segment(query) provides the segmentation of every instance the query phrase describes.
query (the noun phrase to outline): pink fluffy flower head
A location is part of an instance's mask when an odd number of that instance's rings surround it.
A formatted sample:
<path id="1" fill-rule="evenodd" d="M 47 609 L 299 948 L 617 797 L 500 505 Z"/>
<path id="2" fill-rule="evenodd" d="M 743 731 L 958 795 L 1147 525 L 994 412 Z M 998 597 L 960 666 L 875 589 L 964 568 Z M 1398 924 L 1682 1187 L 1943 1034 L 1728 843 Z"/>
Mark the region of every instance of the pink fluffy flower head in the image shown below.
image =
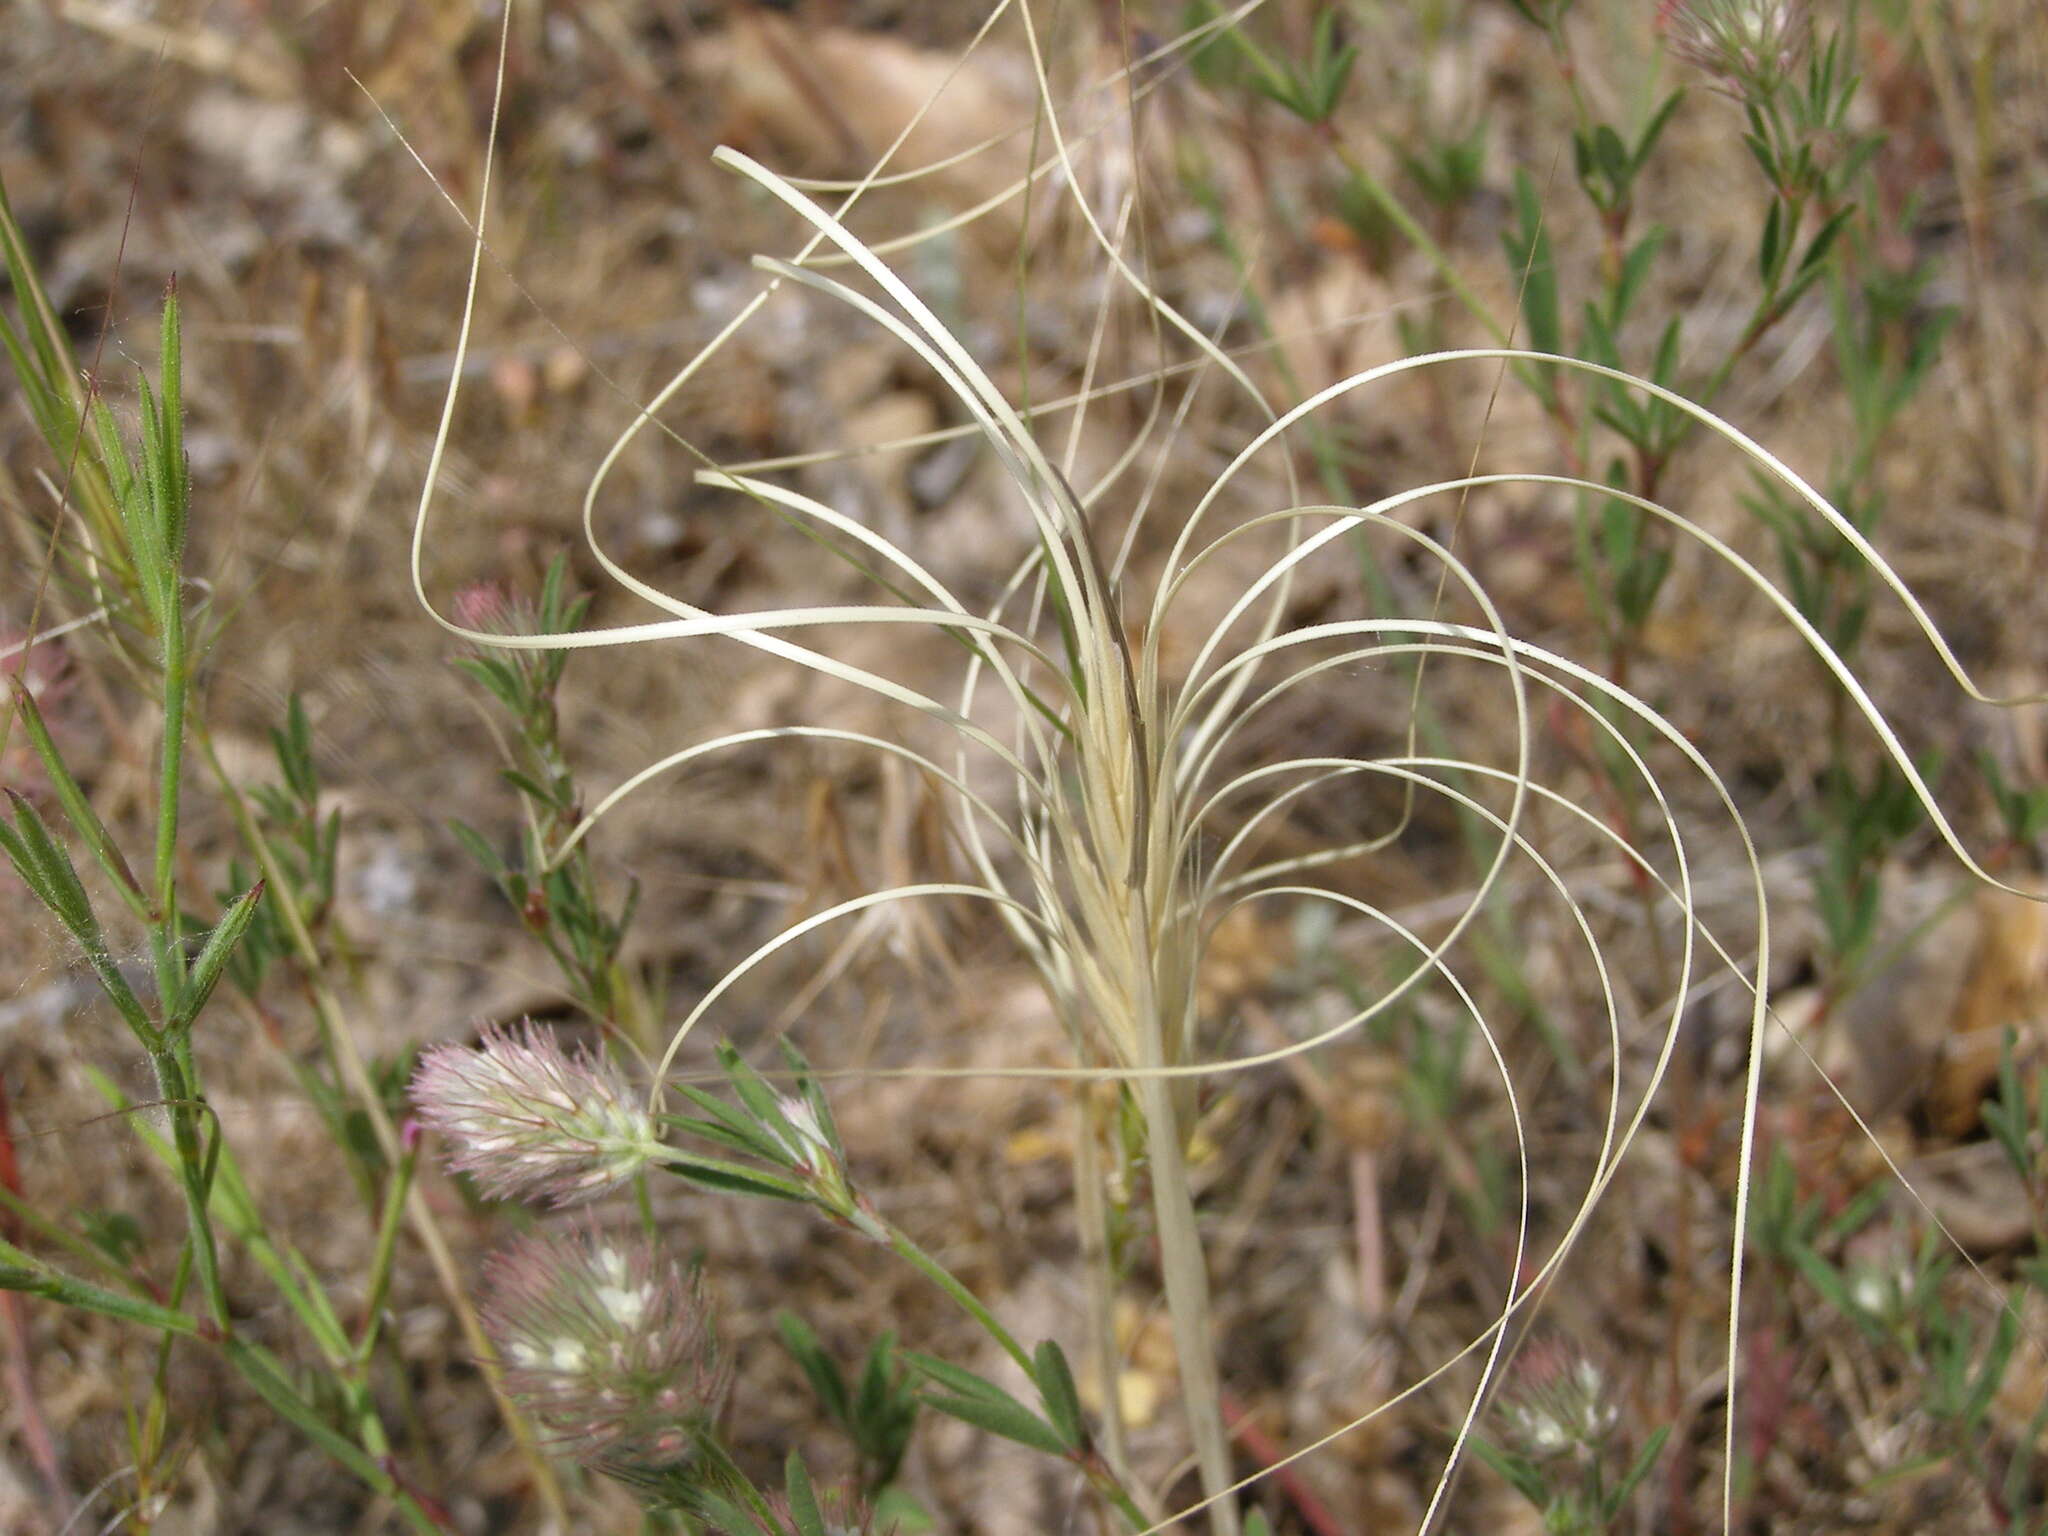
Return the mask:
<path id="1" fill-rule="evenodd" d="M 528 1234 L 487 1261 L 482 1321 L 500 1356 L 506 1392 L 527 1411 L 555 1448 L 595 1468 L 630 1481 L 650 1482 L 686 1467 L 731 1384 L 732 1367 L 720 1348 L 702 1290 L 642 1234 L 609 1234 L 590 1225 Z"/>
<path id="2" fill-rule="evenodd" d="M 559 1206 L 593 1198 L 623 1183 L 658 1154 L 660 1143 L 655 1124 L 622 1075 L 608 1061 L 590 1051 L 566 1052 L 548 1031 L 529 1020 L 514 1028 L 490 1027 L 475 1049 L 448 1043 L 430 1048 L 422 1057 L 410 1089 L 420 1120 L 455 1144 L 450 1166 L 473 1175 L 484 1192 L 496 1198 L 544 1198 Z"/>
<path id="3" fill-rule="evenodd" d="M 1811 40 L 1811 17 L 1806 0 L 1660 0 L 1656 23 L 1673 52 L 1706 72 L 1722 90 L 1739 97 L 1768 92 L 1798 68 Z"/>
<path id="4" fill-rule="evenodd" d="M 1548 1338 L 1527 1346 L 1509 1374 L 1502 1405 L 1517 1449 L 1539 1461 L 1594 1450 L 1608 1438 L 1620 1420 L 1615 1394 L 1595 1360 L 1559 1338 Z"/>

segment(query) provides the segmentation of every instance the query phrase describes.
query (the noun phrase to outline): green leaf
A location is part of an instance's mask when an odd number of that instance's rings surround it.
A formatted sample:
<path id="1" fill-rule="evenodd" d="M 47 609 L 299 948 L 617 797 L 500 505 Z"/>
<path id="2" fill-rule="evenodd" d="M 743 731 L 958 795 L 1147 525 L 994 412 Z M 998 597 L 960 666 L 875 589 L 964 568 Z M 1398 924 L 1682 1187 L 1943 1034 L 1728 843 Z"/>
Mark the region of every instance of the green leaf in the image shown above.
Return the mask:
<path id="1" fill-rule="evenodd" d="M 892 1484 L 879 1491 L 874 1501 L 875 1530 L 883 1536 L 917 1536 L 934 1528 L 935 1522 L 929 1512 L 905 1489 Z"/>
<path id="2" fill-rule="evenodd" d="M 1820 1255 L 1802 1243 L 1792 1254 L 1795 1265 L 1813 1288 L 1841 1316 L 1854 1320 L 1860 1319 L 1864 1312 L 1851 1298 L 1845 1279 Z"/>
<path id="3" fill-rule="evenodd" d="M 1563 352 L 1558 280 L 1537 186 L 1527 172 L 1518 170 L 1515 181 L 1516 224 L 1501 236 L 1508 263 L 1520 288 L 1520 302 L 1531 350 L 1558 354 Z M 1538 365 L 1532 370 L 1538 391 L 1546 404 L 1555 404 L 1557 385 L 1555 365 Z"/>
<path id="4" fill-rule="evenodd" d="M 174 1028 L 189 1027 L 208 1001 L 230 957 L 248 929 L 264 893 L 265 883 L 260 879 L 232 904 L 213 928 L 194 962 L 174 1017 L 168 1024 Z"/>
<path id="5" fill-rule="evenodd" d="M 1614 325 L 1619 325 L 1631 308 L 1654 262 L 1670 232 L 1665 226 L 1657 225 L 1651 227 L 1631 248 L 1625 257 L 1610 296 L 1609 315 Z"/>
<path id="6" fill-rule="evenodd" d="M 1683 315 L 1674 313 L 1669 319 L 1661 334 L 1652 372 L 1652 381 L 1668 388 L 1675 385 L 1683 338 Z"/>
<path id="7" fill-rule="evenodd" d="M 850 1404 L 843 1378 L 836 1364 L 825 1352 L 813 1329 L 795 1314 L 785 1309 L 777 1311 L 775 1324 L 785 1346 L 799 1365 L 829 1416 L 844 1426 L 851 1422 Z"/>
<path id="8" fill-rule="evenodd" d="M 806 1204 L 811 1197 L 803 1186 L 781 1178 L 732 1165 L 672 1152 L 664 1152 L 659 1165 L 669 1172 L 701 1186 L 725 1192 Z"/>
<path id="9" fill-rule="evenodd" d="M 1013 1399 L 994 1401 L 979 1397 L 932 1395 L 924 1397 L 925 1405 L 974 1426 L 1055 1457 L 1065 1457 L 1069 1448 L 1055 1429 Z"/>
<path id="10" fill-rule="evenodd" d="M 1800 263 L 1802 270 L 1814 267 L 1826 257 L 1842 231 L 1857 211 L 1855 204 L 1840 209 L 1825 222 L 1809 242 Z"/>
<path id="11" fill-rule="evenodd" d="M 828 1536 L 827 1531 L 811 1480 L 798 1452 L 791 1450 L 785 1465 L 785 1493 L 797 1536 Z"/>
<path id="12" fill-rule="evenodd" d="M 2019 1337 L 2019 1321 L 2015 1305 L 2009 1300 L 2000 1311 L 1992 1339 L 1961 1407 L 1959 1416 L 1961 1428 L 1973 1432 L 1981 1422 L 2003 1380 Z"/>
<path id="13" fill-rule="evenodd" d="M 1782 265 L 1784 240 L 1784 216 L 1782 203 L 1773 198 L 1766 215 L 1759 239 L 1758 258 L 1759 276 L 1766 289 L 1774 288 Z"/>
<path id="14" fill-rule="evenodd" d="M 38 810 L 25 798 L 10 788 L 4 791 L 16 817 L 12 827 L 0 819 L 0 845 L 34 894 L 75 939 L 89 948 L 100 948 L 100 931 L 87 895 L 68 855 L 51 835 Z"/>
<path id="15" fill-rule="evenodd" d="M 748 1136 L 736 1134 L 718 1122 L 685 1116 L 668 1115 L 661 1117 L 661 1123 L 669 1130 L 710 1142 L 724 1149 L 752 1157 L 762 1157 L 780 1162 L 783 1156 L 779 1149 L 763 1150 L 759 1143 L 764 1139 L 758 1131 L 751 1128 Z"/>
<path id="16" fill-rule="evenodd" d="M 1048 1339 L 1039 1345 L 1034 1355 L 1034 1376 L 1051 1423 L 1069 1449 L 1084 1450 L 1088 1442 L 1087 1425 L 1071 1371 L 1063 1352 L 1055 1341 Z"/>
<path id="17" fill-rule="evenodd" d="M 506 862 L 486 838 L 466 823 L 452 818 L 448 823 L 449 830 L 463 846 L 474 861 L 501 884 L 509 869 Z"/>
<path id="18" fill-rule="evenodd" d="M 1600 173 L 1618 190 L 1625 190 L 1630 160 L 1625 147 L 1617 132 L 1608 124 L 1602 123 L 1595 126 L 1592 139 L 1593 156 Z"/>
<path id="19" fill-rule="evenodd" d="M 994 1401 L 1017 1402 L 1006 1391 L 973 1372 L 937 1357 L 913 1351 L 904 1351 L 902 1357 L 909 1366 L 936 1381 L 956 1394 Z"/>
<path id="20" fill-rule="evenodd" d="M 1468 1442 L 1476 1455 L 1540 1510 L 1548 1505 L 1549 1498 L 1548 1484 L 1540 1468 L 1525 1458 L 1495 1446 L 1484 1438 L 1475 1434 Z"/>
<path id="21" fill-rule="evenodd" d="M 676 1089 L 713 1119 L 709 1122 L 671 1116 L 671 1122 L 679 1128 L 768 1161 L 781 1162 L 786 1160 L 787 1152 L 762 1126 L 739 1111 L 695 1085 L 678 1084 Z"/>
<path id="22" fill-rule="evenodd" d="M 1639 137 L 1629 168 L 1630 179 L 1640 172 L 1669 123 L 1683 98 L 1684 92 L 1680 89 L 1672 92 L 1652 115 Z"/>
<path id="23" fill-rule="evenodd" d="M 138 917 L 146 914 L 147 903 L 141 886 L 62 757 L 31 693 L 18 676 L 10 676 L 8 680 L 17 712 L 56 795 L 73 828 Z"/>
<path id="24" fill-rule="evenodd" d="M 1671 1433 L 1671 1425 L 1662 1425 L 1653 1431 L 1610 1496 L 1608 1507 L 1612 1513 L 1618 1513 L 1652 1469 Z"/>
<path id="25" fill-rule="evenodd" d="M 863 1484 L 871 1490 L 894 1480 L 906 1453 L 922 1404 L 898 1367 L 894 1332 L 884 1332 L 869 1349 L 851 1411 L 851 1429 L 866 1464 L 863 1469 Z"/>
<path id="26" fill-rule="evenodd" d="M 0 1238 L 0 1289 L 41 1296 L 63 1305 L 180 1336 L 196 1336 L 200 1330 L 198 1320 L 184 1313 L 66 1276 Z"/>
<path id="27" fill-rule="evenodd" d="M 718 1059 L 734 1092 L 762 1126 L 779 1140 L 784 1149 L 796 1147 L 801 1141 L 781 1107 L 780 1097 L 759 1073 L 747 1064 L 730 1042 L 721 1041 L 718 1048 Z M 785 1150 L 780 1156 L 785 1161 L 789 1154 Z"/>
<path id="28" fill-rule="evenodd" d="M 531 800 L 543 806 L 554 807 L 561 803 L 560 798 L 526 772 L 511 768 L 500 768 L 499 775 L 500 779 Z"/>

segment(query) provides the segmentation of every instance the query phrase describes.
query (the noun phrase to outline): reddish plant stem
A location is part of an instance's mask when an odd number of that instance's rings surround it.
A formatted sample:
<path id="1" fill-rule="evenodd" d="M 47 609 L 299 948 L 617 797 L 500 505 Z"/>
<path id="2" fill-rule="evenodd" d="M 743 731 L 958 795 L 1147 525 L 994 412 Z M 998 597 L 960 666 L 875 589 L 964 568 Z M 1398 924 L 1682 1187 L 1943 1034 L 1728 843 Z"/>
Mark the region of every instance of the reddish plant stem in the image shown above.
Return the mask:
<path id="1" fill-rule="evenodd" d="M 1262 1469 L 1270 1471 L 1275 1484 L 1283 1491 L 1305 1527 L 1315 1536 L 1351 1536 L 1347 1528 L 1300 1476 L 1294 1464 L 1281 1465 L 1287 1453 L 1260 1428 L 1247 1407 L 1226 1392 L 1221 1397 L 1221 1407 L 1230 1436 Z"/>

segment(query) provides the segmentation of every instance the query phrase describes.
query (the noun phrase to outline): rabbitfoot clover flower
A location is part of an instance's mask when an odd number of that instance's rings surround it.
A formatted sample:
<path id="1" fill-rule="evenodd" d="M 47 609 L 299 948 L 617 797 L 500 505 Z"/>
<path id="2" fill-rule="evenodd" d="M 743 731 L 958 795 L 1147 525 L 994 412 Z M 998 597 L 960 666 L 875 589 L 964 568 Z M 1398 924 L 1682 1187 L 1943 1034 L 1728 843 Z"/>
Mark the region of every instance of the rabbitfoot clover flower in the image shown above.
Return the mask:
<path id="1" fill-rule="evenodd" d="M 410 1091 L 421 1120 L 456 1144 L 451 1166 L 472 1174 L 486 1193 L 499 1198 L 544 1198 L 558 1206 L 596 1197 L 626 1181 L 661 1152 L 656 1125 L 618 1069 L 592 1051 L 566 1052 L 548 1031 L 528 1020 L 520 1028 L 487 1028 L 475 1049 L 445 1043 L 424 1053 Z"/>
<path id="2" fill-rule="evenodd" d="M 1674 53 L 1709 74 L 1723 90 L 1740 97 L 1769 91 L 1793 73 L 1805 55 L 1811 38 L 1811 20 L 1806 0 L 1661 0 L 1656 23 Z"/>
<path id="3" fill-rule="evenodd" d="M 1597 1364 L 1554 1338 L 1530 1345 L 1514 1368 L 1503 1407 L 1512 1428 L 1517 1449 L 1539 1461 L 1599 1448 L 1616 1428 L 1619 1416 L 1614 1394 Z"/>
<path id="4" fill-rule="evenodd" d="M 584 1226 L 573 1231 L 531 1233 L 488 1261 L 483 1322 L 501 1358 L 506 1392 L 531 1415 L 554 1448 L 608 1474 L 649 1487 L 674 1480 L 692 1461 L 731 1384 L 732 1368 L 718 1344 L 701 1288 L 641 1235 L 614 1235 Z"/>

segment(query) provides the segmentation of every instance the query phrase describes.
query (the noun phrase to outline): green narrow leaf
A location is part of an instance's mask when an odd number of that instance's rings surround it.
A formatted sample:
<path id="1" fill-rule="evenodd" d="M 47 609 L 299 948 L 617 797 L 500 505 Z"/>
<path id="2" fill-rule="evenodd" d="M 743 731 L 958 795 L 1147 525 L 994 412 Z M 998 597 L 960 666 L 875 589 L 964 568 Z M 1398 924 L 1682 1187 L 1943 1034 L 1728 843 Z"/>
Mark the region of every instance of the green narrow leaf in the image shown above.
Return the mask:
<path id="1" fill-rule="evenodd" d="M 935 1395 L 924 1398 L 927 1406 L 981 1429 L 1055 1457 L 1065 1457 L 1069 1448 L 1055 1429 L 1013 1399 L 998 1401 L 977 1397 Z"/>
<path id="2" fill-rule="evenodd" d="M 785 1036 L 778 1042 L 785 1059 L 796 1076 L 798 1092 L 812 1111 L 829 1146 L 843 1159 L 845 1148 L 827 1097 L 822 1087 L 812 1075 L 808 1060 L 799 1048 Z"/>
<path id="3" fill-rule="evenodd" d="M 559 798 L 524 771 L 510 768 L 501 768 L 498 773 L 501 779 L 527 797 L 544 805 L 556 805 Z"/>
<path id="4" fill-rule="evenodd" d="M 311 806 L 318 799 L 318 782 L 311 746 L 310 726 L 305 713 L 302 696 L 295 691 L 288 700 L 285 725 L 281 728 L 273 727 L 270 733 L 274 752 L 286 785 L 301 802 Z"/>
<path id="5" fill-rule="evenodd" d="M 1783 239 L 1783 204 L 1774 198 L 1766 215 L 1759 239 L 1758 262 L 1759 277 L 1767 289 L 1774 286 L 1781 262 L 1781 246 Z"/>
<path id="6" fill-rule="evenodd" d="M 1631 177 L 1640 172 L 1668 125 L 1683 98 L 1684 92 L 1680 89 L 1673 91 L 1653 114 L 1641 133 L 1630 166 Z"/>
<path id="7" fill-rule="evenodd" d="M 1593 136 L 1593 154 L 1599 170 L 1617 191 L 1625 190 L 1629 172 L 1630 158 L 1618 133 L 1607 123 L 1596 125 Z"/>
<path id="8" fill-rule="evenodd" d="M 229 1359 L 269 1406 L 337 1462 L 372 1487 L 387 1494 L 392 1491 L 391 1481 L 374 1458 L 329 1426 L 295 1388 L 284 1368 L 265 1350 L 245 1339 L 237 1337 L 226 1340 L 223 1347 Z"/>
<path id="9" fill-rule="evenodd" d="M 451 818 L 448 825 L 451 832 L 475 861 L 490 875 L 501 882 L 508 869 L 507 864 L 485 837 L 466 823 Z"/>
<path id="10" fill-rule="evenodd" d="M 2000 1312 L 1993 1337 L 1969 1391 L 1961 1406 L 1960 1420 L 1964 1429 L 1974 1431 L 1982 1420 L 2003 1381 L 2019 1336 L 2019 1321 L 2015 1304 L 2009 1300 Z"/>
<path id="11" fill-rule="evenodd" d="M 747 1063 L 730 1043 L 721 1041 L 718 1050 L 718 1058 L 736 1095 L 767 1131 L 780 1139 L 785 1149 L 799 1144 L 797 1133 L 782 1110 L 779 1096 L 760 1074 Z"/>
<path id="12" fill-rule="evenodd" d="M 822 1405 L 833 1419 L 843 1425 L 851 1422 L 851 1412 L 843 1378 L 836 1364 L 825 1352 L 813 1329 L 794 1313 L 785 1309 L 777 1311 L 775 1323 L 785 1347 L 800 1366 Z"/>
<path id="13" fill-rule="evenodd" d="M 79 943 L 92 951 L 102 947 L 100 930 L 87 894 L 67 853 L 51 835 L 39 812 L 26 798 L 10 788 L 4 791 L 16 817 L 11 828 L 0 820 L 0 843 L 38 898 Z"/>
<path id="14" fill-rule="evenodd" d="M 1475 1454 L 1534 1505 L 1541 1509 L 1547 1504 L 1548 1488 L 1543 1472 L 1530 1461 L 1496 1446 L 1482 1437 L 1475 1435 L 1467 1442 Z"/>
<path id="15" fill-rule="evenodd" d="M 167 563 L 176 563 L 178 546 L 172 532 L 176 518 L 174 485 L 166 443 L 162 409 L 145 373 L 138 377 L 142 477 L 147 493 L 151 524 L 163 548 Z"/>
<path id="16" fill-rule="evenodd" d="M 62 1274 L 0 1238 L 0 1289 L 40 1296 L 66 1306 L 180 1336 L 196 1336 L 200 1330 L 197 1319 L 184 1313 Z"/>
<path id="17" fill-rule="evenodd" d="M 827 1531 L 811 1480 L 798 1452 L 791 1450 L 785 1465 L 785 1493 L 796 1530 L 796 1536 L 829 1536 Z"/>
<path id="18" fill-rule="evenodd" d="M 1668 227 L 1655 224 L 1631 248 L 1625 258 L 1611 296 L 1610 313 L 1617 326 L 1630 310 L 1656 258 L 1669 235 Z"/>
<path id="19" fill-rule="evenodd" d="M 100 460 L 108 476 L 111 490 L 119 510 L 125 515 L 127 506 L 136 490 L 133 470 L 111 409 L 102 395 L 94 392 L 90 405 L 91 426 L 98 439 Z"/>
<path id="20" fill-rule="evenodd" d="M 785 1156 L 785 1150 L 763 1126 L 743 1112 L 701 1088 L 691 1084 L 677 1084 L 676 1088 L 692 1103 L 711 1116 L 728 1138 L 753 1154 L 772 1160 L 778 1160 Z M 701 1123 L 693 1123 L 692 1129 L 701 1129 Z"/>
<path id="21" fill-rule="evenodd" d="M 1662 1425 L 1652 1432 L 1617 1486 L 1609 1506 L 1618 1512 L 1652 1469 L 1671 1433 L 1671 1425 Z"/>
<path id="22" fill-rule="evenodd" d="M 1653 366 L 1652 381 L 1668 387 L 1675 383 L 1683 341 L 1683 316 L 1675 313 L 1669 319 L 1661 335 Z"/>
<path id="23" fill-rule="evenodd" d="M 1824 260 L 1841 232 L 1858 209 L 1852 204 L 1840 209 L 1825 222 L 1809 242 L 1800 263 L 1802 270 L 1813 267 Z"/>
<path id="24" fill-rule="evenodd" d="M 1516 280 L 1522 284 L 1522 308 L 1533 350 L 1556 353 L 1562 351 L 1562 332 L 1559 314 L 1559 292 L 1550 243 L 1536 186 L 1526 171 L 1517 171 L 1515 191 L 1520 231 L 1504 240 Z"/>
<path id="25" fill-rule="evenodd" d="M 803 1187 L 792 1182 L 731 1165 L 672 1152 L 664 1152 L 660 1164 L 665 1170 L 696 1184 L 728 1193 L 736 1193 L 797 1203 L 807 1202 L 810 1197 Z"/>
<path id="26" fill-rule="evenodd" d="M 229 960 L 254 919 L 265 889 L 265 883 L 260 879 L 230 906 L 214 927 L 193 964 L 172 1027 L 189 1027 L 208 1001 Z"/>
<path id="27" fill-rule="evenodd" d="M 17 718 L 22 722 L 66 817 L 137 916 L 147 915 L 147 903 L 142 888 L 62 757 L 31 694 L 19 677 L 8 677 L 17 711 Z"/>
<path id="28" fill-rule="evenodd" d="M 1040 1344 L 1034 1354 L 1034 1376 L 1051 1423 L 1069 1449 L 1084 1450 L 1088 1441 L 1087 1424 L 1068 1362 L 1056 1341 L 1048 1339 Z"/>
<path id="29" fill-rule="evenodd" d="M 912 1368 L 938 1382 L 956 1394 L 994 1401 L 1017 1402 L 1006 1391 L 971 1371 L 934 1356 L 906 1350 L 901 1356 Z"/>
<path id="30" fill-rule="evenodd" d="M 871 1346 L 863 1366 L 859 1384 L 853 1400 L 853 1417 L 862 1420 L 872 1419 L 886 1413 L 895 1385 L 892 1365 L 895 1343 L 894 1331 L 885 1331 Z"/>
<path id="31" fill-rule="evenodd" d="M 1348 43 L 1326 64 L 1322 77 L 1322 82 L 1315 121 L 1319 123 L 1326 122 L 1334 115 L 1341 103 L 1359 53 L 1358 46 Z"/>
<path id="32" fill-rule="evenodd" d="M 174 561 L 183 558 L 189 498 L 189 468 L 185 459 L 182 426 L 182 344 L 179 306 L 174 276 L 168 285 L 162 313 L 160 370 L 161 414 L 160 448 L 166 501 L 164 508 L 167 546 Z"/>

